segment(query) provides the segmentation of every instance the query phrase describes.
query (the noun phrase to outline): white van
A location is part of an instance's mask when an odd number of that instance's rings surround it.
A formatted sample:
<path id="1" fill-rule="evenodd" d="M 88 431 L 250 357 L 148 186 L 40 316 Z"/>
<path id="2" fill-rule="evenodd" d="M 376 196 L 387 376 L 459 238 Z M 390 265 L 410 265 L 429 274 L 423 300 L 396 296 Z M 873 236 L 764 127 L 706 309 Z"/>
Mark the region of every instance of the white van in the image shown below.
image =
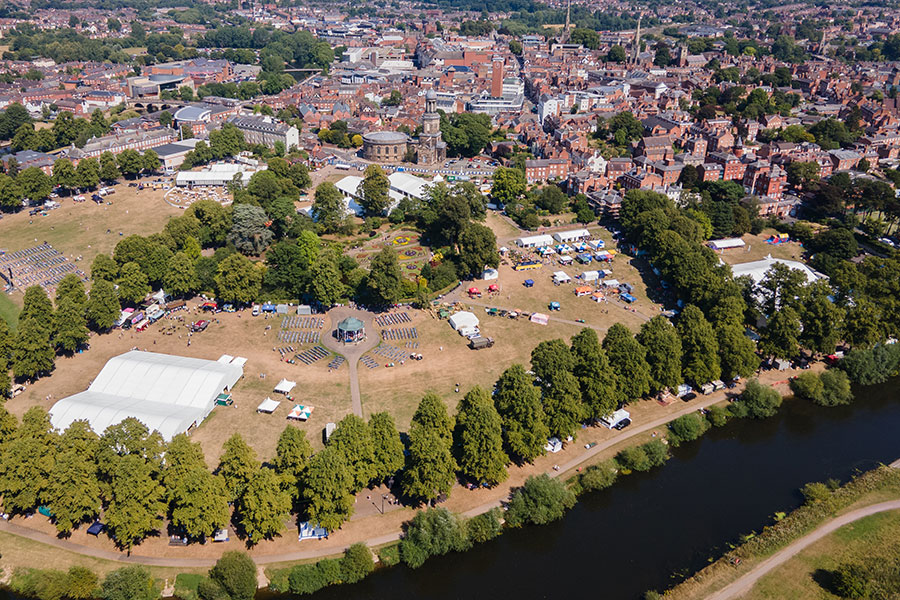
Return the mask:
<path id="1" fill-rule="evenodd" d="M 618 409 L 610 415 L 600 418 L 600 424 L 609 429 L 617 428 L 617 425 L 626 421 L 630 422 L 630 413 L 624 409 Z"/>

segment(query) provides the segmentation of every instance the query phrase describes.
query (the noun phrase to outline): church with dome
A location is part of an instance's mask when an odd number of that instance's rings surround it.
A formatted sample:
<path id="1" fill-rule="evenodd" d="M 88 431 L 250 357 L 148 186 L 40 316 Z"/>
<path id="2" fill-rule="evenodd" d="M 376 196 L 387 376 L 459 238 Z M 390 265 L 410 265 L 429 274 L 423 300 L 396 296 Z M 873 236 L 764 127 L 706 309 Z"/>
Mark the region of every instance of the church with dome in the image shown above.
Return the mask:
<path id="1" fill-rule="evenodd" d="M 379 131 L 369 132 L 363 135 L 362 156 L 368 160 L 375 162 L 394 164 L 398 163 L 408 156 L 408 150 L 412 149 L 415 155 L 415 163 L 422 165 L 432 165 L 446 161 L 447 145 L 442 139 L 440 127 L 440 115 L 436 109 L 437 95 L 433 90 L 429 90 L 425 95 L 426 107 L 422 120 L 422 130 L 417 140 L 412 140 L 404 133 L 392 131 Z"/>

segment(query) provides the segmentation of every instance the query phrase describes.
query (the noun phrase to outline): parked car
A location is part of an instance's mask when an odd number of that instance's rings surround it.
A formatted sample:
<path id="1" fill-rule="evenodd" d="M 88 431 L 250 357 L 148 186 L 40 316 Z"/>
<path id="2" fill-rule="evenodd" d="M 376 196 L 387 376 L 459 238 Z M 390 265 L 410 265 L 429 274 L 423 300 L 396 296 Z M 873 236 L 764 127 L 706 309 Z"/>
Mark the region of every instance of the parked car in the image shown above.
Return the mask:
<path id="1" fill-rule="evenodd" d="M 696 393 L 692 392 L 689 392 L 680 397 L 682 400 L 686 402 L 690 401 L 696 398 L 697 397 Z"/>
<path id="2" fill-rule="evenodd" d="M 622 430 L 631 424 L 631 422 L 632 422 L 630 418 L 626 418 L 619 421 L 619 422 L 614 425 L 614 429 L 618 430 Z"/>

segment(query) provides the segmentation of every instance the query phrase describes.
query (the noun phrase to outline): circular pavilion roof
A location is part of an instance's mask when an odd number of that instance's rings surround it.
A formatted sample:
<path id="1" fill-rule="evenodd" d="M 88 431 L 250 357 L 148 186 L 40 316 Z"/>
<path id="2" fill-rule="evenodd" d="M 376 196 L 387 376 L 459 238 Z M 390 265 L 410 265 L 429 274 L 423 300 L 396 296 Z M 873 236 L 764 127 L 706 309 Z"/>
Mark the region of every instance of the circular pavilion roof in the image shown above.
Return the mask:
<path id="1" fill-rule="evenodd" d="M 379 144 L 395 144 L 407 142 L 408 136 L 404 133 L 393 131 L 377 131 L 365 133 L 362 137 L 364 141 L 368 143 Z"/>
<path id="2" fill-rule="evenodd" d="M 348 317 L 343 320 L 339 322 L 337 328 L 341 331 L 354 332 L 359 331 L 364 329 L 364 323 L 360 320 L 356 318 L 352 317 Z"/>

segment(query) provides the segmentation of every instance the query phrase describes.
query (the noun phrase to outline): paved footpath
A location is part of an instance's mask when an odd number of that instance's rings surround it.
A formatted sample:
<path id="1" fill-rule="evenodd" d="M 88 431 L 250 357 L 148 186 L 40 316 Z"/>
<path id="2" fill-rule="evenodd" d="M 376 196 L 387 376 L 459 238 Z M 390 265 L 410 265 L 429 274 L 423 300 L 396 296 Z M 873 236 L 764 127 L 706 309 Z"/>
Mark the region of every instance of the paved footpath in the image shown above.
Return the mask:
<path id="1" fill-rule="evenodd" d="M 800 538 L 758 565 L 751 570 L 721 590 L 707 597 L 707 600 L 726 600 L 738 598 L 750 591 L 759 579 L 795 556 L 804 549 L 843 526 L 871 515 L 887 511 L 900 510 L 900 500 L 895 500 L 872 505 L 855 510 L 840 516 L 822 525 L 807 535 Z M 892 466 L 899 465 L 900 461 L 896 461 Z"/>
<path id="2" fill-rule="evenodd" d="M 358 376 L 358 362 L 363 354 L 376 346 L 379 342 L 379 337 L 374 322 L 372 313 L 348 307 L 339 307 L 331 310 L 328 314 L 330 321 L 322 337 L 322 343 L 326 348 L 344 356 L 349 366 L 350 386 L 352 409 L 357 416 L 363 417 L 361 398 Z M 332 335 L 338 323 L 348 316 L 352 316 L 364 322 L 367 335 L 365 340 L 357 344 L 343 344 Z"/>

